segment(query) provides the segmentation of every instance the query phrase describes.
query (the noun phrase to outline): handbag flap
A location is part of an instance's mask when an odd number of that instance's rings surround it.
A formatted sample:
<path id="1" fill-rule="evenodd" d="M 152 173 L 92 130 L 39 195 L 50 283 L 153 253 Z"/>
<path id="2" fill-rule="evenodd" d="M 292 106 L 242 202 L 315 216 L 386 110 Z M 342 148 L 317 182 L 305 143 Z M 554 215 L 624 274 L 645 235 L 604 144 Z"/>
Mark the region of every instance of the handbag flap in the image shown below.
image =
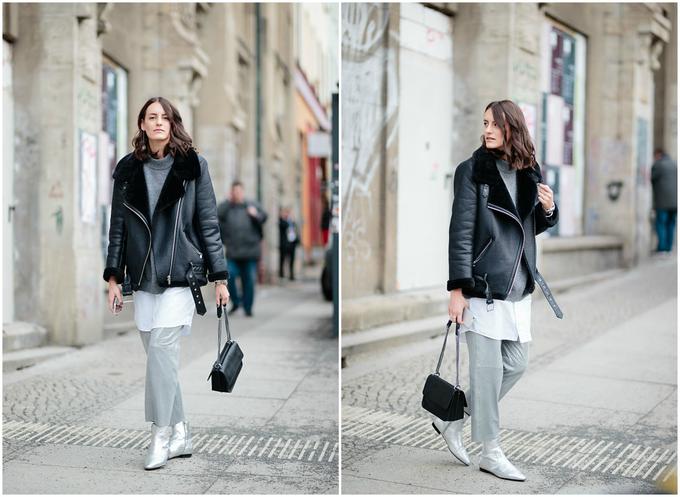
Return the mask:
<path id="1" fill-rule="evenodd" d="M 427 399 L 430 402 L 444 410 L 448 409 L 453 399 L 456 388 L 452 385 L 444 380 L 439 376 L 435 374 L 430 374 L 427 379 L 423 390 L 423 394 Z"/>
<path id="2" fill-rule="evenodd" d="M 243 357 L 243 353 L 236 341 L 233 340 L 226 342 L 220 354 L 219 362 L 223 363 L 226 361 L 240 361 Z"/>

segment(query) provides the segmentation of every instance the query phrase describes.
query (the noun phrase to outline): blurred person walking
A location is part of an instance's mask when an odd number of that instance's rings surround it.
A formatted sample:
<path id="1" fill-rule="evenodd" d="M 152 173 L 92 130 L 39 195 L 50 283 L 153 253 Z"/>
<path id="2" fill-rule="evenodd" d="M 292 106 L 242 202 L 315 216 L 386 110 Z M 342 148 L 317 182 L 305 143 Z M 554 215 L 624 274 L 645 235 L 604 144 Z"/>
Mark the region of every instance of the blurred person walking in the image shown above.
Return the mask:
<path id="1" fill-rule="evenodd" d="M 482 146 L 456 168 L 454 180 L 454 198 L 449 229 L 449 277 L 446 288 L 450 293 L 449 318 L 460 325 L 460 331 L 468 345 L 470 378 L 469 410 L 460 421 L 445 422 L 435 417 L 433 427 L 444 439 L 453 455 L 464 464 L 470 465 L 470 460 L 461 439 L 465 422 L 471 417 L 473 442 L 482 442 L 483 447 L 478 469 L 504 479 L 523 481 L 527 478 L 506 458 L 499 444 L 499 402 L 520 378 L 528 365 L 531 316 L 531 294 L 538 282 L 558 317 L 562 315 L 544 281 L 536 269 L 536 249 L 535 236 L 558 223 L 558 213 L 551 188 L 542 183 L 542 176 L 535 158 L 535 151 L 521 110 L 512 100 L 494 101 L 486 107 L 483 118 Z"/>
<path id="2" fill-rule="evenodd" d="M 243 306 L 246 316 L 252 317 L 257 273 L 257 264 L 261 256 L 261 241 L 263 237 L 263 225 L 267 219 L 267 213 L 254 201 L 245 199 L 243 184 L 239 181 L 233 181 L 231 188 L 230 197 L 219 205 L 217 210 L 222 240 L 226 248 L 227 267 L 231 276 L 228 283 L 233 306 L 228 313 L 232 314 Z M 241 279 L 241 293 L 237 287 L 236 279 Z"/>
<path id="3" fill-rule="evenodd" d="M 320 224 L 322 235 L 322 241 L 325 248 L 328 244 L 330 230 L 330 226 L 332 219 L 332 213 L 330 208 L 328 199 L 325 194 L 322 197 L 322 209 L 321 224 Z"/>
<path id="4" fill-rule="evenodd" d="M 218 305 L 228 303 L 229 295 L 225 281 L 228 277 L 217 219 L 215 196 L 205 157 L 198 155 L 175 107 L 162 96 L 148 99 L 140 111 L 137 120 L 138 130 L 132 142 L 134 151 L 121 159 L 115 168 L 107 260 L 103 278 L 109 283 L 108 304 L 112 313 L 119 313 L 124 305 L 120 286 L 127 275 L 131 280 L 135 310 L 134 317 L 147 357 L 145 395 L 145 418 L 152 423 L 152 435 L 144 466 L 147 471 L 164 466 L 170 458 L 192 456 L 191 435 L 184 411 L 178 374 L 180 346 L 180 337 L 189 335 L 195 310 L 205 314 L 205 306 L 200 295 L 200 287 L 210 281 L 215 282 L 215 298 Z"/>
<path id="5" fill-rule="evenodd" d="M 294 269 L 296 248 L 299 242 L 299 237 L 297 224 L 292 217 L 290 208 L 284 207 L 280 209 L 279 224 L 279 278 L 284 279 L 284 267 L 288 261 L 289 268 L 289 280 L 295 280 Z"/>
<path id="6" fill-rule="evenodd" d="M 658 241 L 657 252 L 671 252 L 675 233 L 677 210 L 677 163 L 661 149 L 657 148 L 654 152 L 654 162 L 651 169 L 651 179 L 653 190 L 653 204 L 656 214 L 655 224 Z"/>

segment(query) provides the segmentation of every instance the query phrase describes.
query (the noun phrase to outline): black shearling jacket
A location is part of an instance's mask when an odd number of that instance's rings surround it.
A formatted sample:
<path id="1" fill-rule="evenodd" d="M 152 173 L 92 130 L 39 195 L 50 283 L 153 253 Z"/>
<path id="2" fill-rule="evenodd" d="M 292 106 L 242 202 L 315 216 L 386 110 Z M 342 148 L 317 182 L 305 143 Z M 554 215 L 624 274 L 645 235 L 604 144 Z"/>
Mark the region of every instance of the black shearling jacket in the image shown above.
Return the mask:
<path id="1" fill-rule="evenodd" d="M 538 201 L 537 184 L 543 180 L 538 166 L 517 171 L 517 206 L 515 206 L 495 163 L 496 157 L 482 146 L 456 168 L 454 179 L 454 197 L 449 232 L 449 279 L 447 283 L 447 290 L 462 288 L 464 296 L 486 298 L 488 303 L 494 299 L 505 300 L 511 291 L 513 280 L 520 264 L 525 264 L 528 269 L 528 279 L 525 293 L 533 293 L 535 286 L 536 258 L 535 236 L 558 222 L 557 205 L 551 217 L 546 217 L 544 210 Z"/>
<path id="2" fill-rule="evenodd" d="M 149 213 L 148 195 L 142 162 L 131 153 L 120 160 L 113 174 L 114 182 L 111 213 L 107 262 L 103 277 L 107 282 L 112 275 L 122 284 L 125 273 L 129 274 L 133 291 L 138 289 L 152 249 L 159 283 L 162 287 L 189 286 L 186 277 L 187 271 L 191 268 L 200 286 L 209 281 L 222 280 L 228 277 L 217 217 L 215 196 L 206 161 L 200 162 L 196 152 L 191 148 L 185 156 L 176 155 L 173 164 L 161 191 L 154 213 Z"/>

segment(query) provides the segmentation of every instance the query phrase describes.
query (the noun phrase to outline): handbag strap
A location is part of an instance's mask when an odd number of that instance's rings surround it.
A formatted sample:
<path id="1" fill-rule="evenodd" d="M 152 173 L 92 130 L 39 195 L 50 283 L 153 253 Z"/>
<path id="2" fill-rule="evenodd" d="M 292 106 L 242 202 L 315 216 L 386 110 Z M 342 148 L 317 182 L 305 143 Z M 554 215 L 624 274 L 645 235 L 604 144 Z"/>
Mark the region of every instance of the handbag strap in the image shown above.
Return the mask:
<path id="1" fill-rule="evenodd" d="M 228 314 L 226 310 L 226 305 L 220 306 L 218 304 L 217 309 L 218 324 L 217 333 L 218 339 L 217 358 L 218 362 L 219 360 L 221 349 L 221 326 L 222 318 L 224 318 L 225 328 L 227 338 L 227 342 L 231 341 L 231 337 L 229 324 L 228 319 Z"/>
<path id="2" fill-rule="evenodd" d="M 446 332 L 443 345 L 440 353 L 435 373 L 436 375 L 440 375 L 439 371 L 443 360 L 444 352 L 446 347 L 449 331 L 452 324 L 452 320 L 449 320 L 446 325 Z M 456 336 L 456 386 L 459 386 L 459 348 L 460 334 L 459 332 L 460 324 L 456 322 L 456 328 L 455 332 Z"/>

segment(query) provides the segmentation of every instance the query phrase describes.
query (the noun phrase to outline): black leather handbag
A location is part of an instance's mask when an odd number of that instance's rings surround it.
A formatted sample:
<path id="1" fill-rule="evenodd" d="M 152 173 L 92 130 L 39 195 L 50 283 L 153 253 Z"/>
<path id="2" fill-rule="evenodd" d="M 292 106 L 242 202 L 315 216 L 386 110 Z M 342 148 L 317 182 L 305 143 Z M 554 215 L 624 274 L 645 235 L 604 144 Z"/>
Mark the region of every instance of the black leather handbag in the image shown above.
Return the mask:
<path id="1" fill-rule="evenodd" d="M 231 339 L 230 331 L 227 314 L 226 306 L 217 306 L 218 327 L 217 331 L 218 337 L 218 356 L 207 379 L 212 379 L 212 390 L 222 392 L 232 392 L 235 384 L 243 365 L 243 353 L 237 342 Z M 221 328 L 222 318 L 224 318 L 225 328 L 227 339 L 223 349 L 221 346 Z"/>
<path id="2" fill-rule="evenodd" d="M 456 384 L 453 385 L 442 379 L 439 372 L 443 358 L 449 332 L 452 322 L 449 320 L 446 326 L 446 334 L 437 365 L 435 373 L 429 375 L 426 380 L 423 391 L 422 407 L 439 418 L 444 421 L 454 421 L 463 418 L 464 410 L 467 404 L 464 392 L 459 385 L 459 332 L 460 324 L 456 324 Z"/>

